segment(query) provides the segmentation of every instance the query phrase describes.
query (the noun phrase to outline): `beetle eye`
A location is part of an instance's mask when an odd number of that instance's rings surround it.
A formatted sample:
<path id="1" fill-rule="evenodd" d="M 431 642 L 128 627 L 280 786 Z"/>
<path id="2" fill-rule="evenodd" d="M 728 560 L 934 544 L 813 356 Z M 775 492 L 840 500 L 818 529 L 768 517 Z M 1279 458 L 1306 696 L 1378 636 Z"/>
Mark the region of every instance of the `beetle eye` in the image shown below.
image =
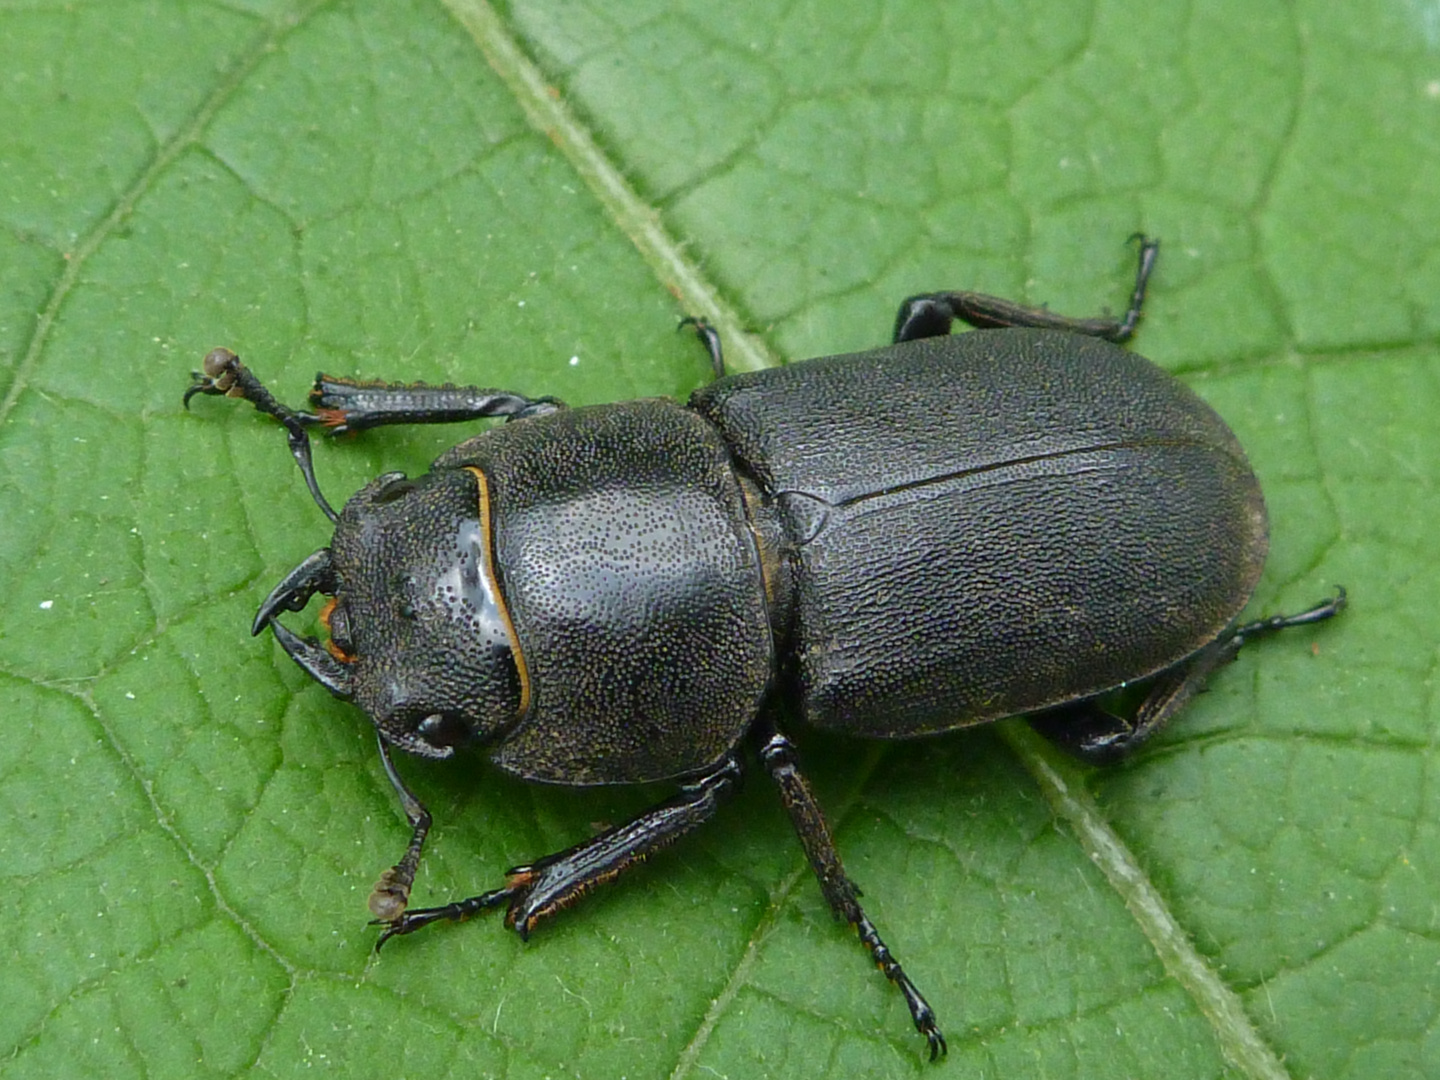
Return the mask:
<path id="1" fill-rule="evenodd" d="M 329 652 L 343 662 L 352 662 L 356 659 L 347 609 L 336 600 L 332 598 L 320 612 L 320 621 L 328 630 L 329 640 L 325 643 Z"/>
<path id="2" fill-rule="evenodd" d="M 436 748 L 449 748 L 464 745 L 472 740 L 473 733 L 469 725 L 459 718 L 451 715 L 437 713 L 426 716 L 417 727 L 417 736 Z"/>

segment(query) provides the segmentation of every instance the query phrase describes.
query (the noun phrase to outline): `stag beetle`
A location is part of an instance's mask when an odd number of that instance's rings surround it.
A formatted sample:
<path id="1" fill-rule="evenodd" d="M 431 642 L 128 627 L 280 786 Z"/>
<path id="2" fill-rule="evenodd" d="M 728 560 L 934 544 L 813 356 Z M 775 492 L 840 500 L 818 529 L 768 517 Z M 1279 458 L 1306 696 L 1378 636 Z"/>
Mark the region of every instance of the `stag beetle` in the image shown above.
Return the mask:
<path id="1" fill-rule="evenodd" d="M 1136 747 L 1174 715 L 1249 638 L 1337 615 L 1345 592 L 1298 614 L 1237 625 L 1267 556 L 1268 526 L 1261 489 L 1232 431 L 1194 392 L 1150 362 L 1118 347 L 1134 333 L 1159 245 L 1142 237 L 1135 287 L 1123 318 L 1074 319 L 968 291 L 915 295 L 900 305 L 891 346 L 726 377 L 718 334 L 697 322 L 717 376 L 684 404 L 654 399 L 570 409 L 556 399 L 478 388 L 317 378 L 307 412 L 282 406 L 232 351 L 214 349 L 186 393 L 239 396 L 281 423 L 314 500 L 335 525 L 333 539 L 287 574 L 260 606 L 251 631 L 270 629 L 294 662 L 337 697 L 357 704 L 375 724 L 382 762 L 413 829 L 404 857 L 383 874 L 368 903 L 386 939 L 501 905 L 519 934 L 708 820 L 737 785 L 747 742 L 775 782 L 832 912 L 854 926 L 875 963 L 901 992 L 934 1060 L 947 1047 L 932 1010 L 864 913 L 791 742 L 776 724 L 775 702 L 816 728 L 871 738 L 913 738 L 1026 713 L 1043 732 L 1088 761 L 1110 760 Z M 573 786 L 675 781 L 678 793 L 632 820 L 509 873 L 502 887 L 437 907 L 407 909 L 431 816 L 398 775 L 390 748 L 440 760 L 467 746 L 481 746 L 496 765 L 524 779 Z M 424 476 L 384 473 L 334 513 L 314 478 L 307 427 L 349 432 L 384 424 L 448 422 L 495 417 L 507 420 L 443 453 Z M 316 592 L 330 597 L 320 616 L 328 641 L 298 637 L 277 616 L 304 608 Z M 1140 683 L 1142 698 L 1129 715 L 1116 715 L 1103 694 Z M 954 319 L 979 329 L 951 337 Z"/>

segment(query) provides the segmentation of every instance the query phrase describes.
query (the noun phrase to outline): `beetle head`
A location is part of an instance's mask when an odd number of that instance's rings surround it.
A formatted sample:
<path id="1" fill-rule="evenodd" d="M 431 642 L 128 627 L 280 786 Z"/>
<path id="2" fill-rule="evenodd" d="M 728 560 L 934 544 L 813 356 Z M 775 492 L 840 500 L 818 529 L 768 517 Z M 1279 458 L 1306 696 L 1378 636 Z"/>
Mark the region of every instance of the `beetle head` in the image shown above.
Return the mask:
<path id="1" fill-rule="evenodd" d="M 267 625 L 299 666 L 337 696 L 362 707 L 387 743 L 427 757 L 449 757 L 457 746 L 499 736 L 524 713 L 526 691 L 524 671 L 493 565 L 482 478 L 470 469 L 434 472 L 413 480 L 400 473 L 383 474 L 356 493 L 339 516 L 331 546 L 314 553 L 287 575 L 261 606 L 252 629 L 257 634 Z M 296 636 L 277 620 L 281 610 L 300 610 L 316 592 L 333 597 L 320 614 L 330 636 L 326 645 Z"/>

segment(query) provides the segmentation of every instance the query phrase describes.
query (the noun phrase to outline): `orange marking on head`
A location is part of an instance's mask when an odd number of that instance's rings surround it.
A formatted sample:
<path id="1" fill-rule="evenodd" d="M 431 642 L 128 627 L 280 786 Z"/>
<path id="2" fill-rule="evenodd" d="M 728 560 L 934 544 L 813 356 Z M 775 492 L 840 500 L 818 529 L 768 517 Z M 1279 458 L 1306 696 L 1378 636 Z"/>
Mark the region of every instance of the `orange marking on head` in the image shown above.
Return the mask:
<path id="1" fill-rule="evenodd" d="M 326 649 L 335 659 L 343 663 L 353 663 L 356 659 L 355 655 L 344 652 L 333 640 L 331 636 L 330 617 L 337 604 L 337 598 L 331 596 L 321 608 L 318 617 L 319 621 L 324 627 L 327 633 L 327 637 L 324 643 Z"/>

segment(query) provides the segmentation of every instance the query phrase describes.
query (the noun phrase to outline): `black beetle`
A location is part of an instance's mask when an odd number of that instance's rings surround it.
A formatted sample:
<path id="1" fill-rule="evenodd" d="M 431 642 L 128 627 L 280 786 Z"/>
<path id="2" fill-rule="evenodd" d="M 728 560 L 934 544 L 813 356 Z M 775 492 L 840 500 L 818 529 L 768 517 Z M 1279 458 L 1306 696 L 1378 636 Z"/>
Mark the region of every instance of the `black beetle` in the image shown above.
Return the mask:
<path id="1" fill-rule="evenodd" d="M 815 727 L 883 739 L 925 735 L 1030 712 L 1041 731 L 1090 761 L 1111 760 L 1153 734 L 1251 637 L 1338 614 L 1345 592 L 1300 614 L 1235 624 L 1261 573 L 1269 539 L 1263 498 L 1240 445 L 1220 418 L 1192 391 L 1151 363 L 1116 346 L 1134 332 L 1158 245 L 1144 240 L 1130 306 L 1123 319 L 1073 319 L 970 292 L 931 293 L 904 301 L 890 347 L 726 378 L 717 334 L 697 322 L 718 376 L 683 406 L 661 398 L 567 410 L 559 401 L 491 390 L 317 378 L 308 413 L 281 406 L 231 351 L 214 349 L 186 393 L 237 395 L 282 422 L 313 498 L 336 525 L 333 540 L 290 572 L 262 603 L 251 630 L 271 629 L 290 657 L 336 696 L 357 703 L 376 725 L 382 762 L 414 830 L 403 858 L 379 880 L 369 905 L 388 938 L 500 905 L 519 934 L 710 818 L 741 776 L 740 746 L 748 737 L 775 782 L 833 913 L 854 925 L 875 962 L 902 993 L 933 1058 L 946 1049 L 933 1012 L 864 914 L 817 803 L 769 706 L 781 698 Z M 525 779 L 573 786 L 676 780 L 679 793 L 631 821 L 509 873 L 504 887 L 439 907 L 406 910 L 430 815 L 397 775 L 389 747 L 442 759 L 462 745 L 482 745 L 496 764 Z M 443 422 L 483 417 L 511 421 L 454 446 L 417 479 L 389 472 L 366 484 L 337 516 L 315 483 L 306 426 L 349 432 L 381 424 Z M 301 639 L 276 619 L 319 593 L 332 597 L 320 615 L 330 640 Z M 1140 683 L 1142 699 L 1128 717 L 1107 710 L 1106 692 Z M 954 318 L 982 329 L 950 337 Z"/>

